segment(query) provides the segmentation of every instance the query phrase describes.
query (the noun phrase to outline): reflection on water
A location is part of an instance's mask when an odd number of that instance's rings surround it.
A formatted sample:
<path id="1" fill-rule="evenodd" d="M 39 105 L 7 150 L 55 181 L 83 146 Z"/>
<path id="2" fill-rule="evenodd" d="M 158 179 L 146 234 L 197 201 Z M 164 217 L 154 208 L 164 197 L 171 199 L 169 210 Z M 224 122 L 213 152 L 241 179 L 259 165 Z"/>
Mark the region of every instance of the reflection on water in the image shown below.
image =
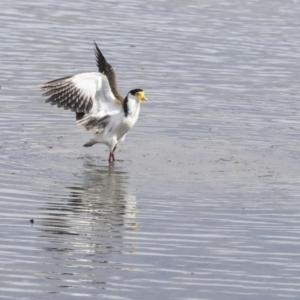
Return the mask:
<path id="1" fill-rule="evenodd" d="M 129 194 L 127 190 L 128 180 L 128 174 L 113 167 L 100 167 L 95 165 L 89 161 L 85 161 L 83 174 L 79 178 L 83 181 L 67 187 L 68 192 L 68 196 L 59 202 L 48 202 L 46 211 L 47 215 L 43 220 L 43 226 L 41 229 L 43 238 L 48 238 L 51 245 L 44 248 L 48 250 L 65 251 L 80 251 L 86 253 L 101 253 L 122 252 L 122 239 L 124 230 L 132 229 L 136 227 L 135 217 L 136 213 L 136 197 Z"/>

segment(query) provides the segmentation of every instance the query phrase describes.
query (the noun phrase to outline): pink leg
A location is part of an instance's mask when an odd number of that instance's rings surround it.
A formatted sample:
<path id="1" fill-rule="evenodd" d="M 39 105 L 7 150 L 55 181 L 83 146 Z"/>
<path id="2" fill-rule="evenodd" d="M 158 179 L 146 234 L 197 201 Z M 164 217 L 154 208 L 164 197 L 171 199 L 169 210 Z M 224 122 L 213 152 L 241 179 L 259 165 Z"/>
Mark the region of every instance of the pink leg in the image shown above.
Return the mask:
<path id="1" fill-rule="evenodd" d="M 116 145 L 112 150 L 109 155 L 109 159 L 108 160 L 110 164 L 114 161 L 115 161 L 115 158 L 114 153 L 117 147 Z"/>
<path id="2" fill-rule="evenodd" d="M 109 159 L 108 160 L 110 164 L 113 162 L 113 156 L 112 152 L 110 152 Z"/>
<path id="3" fill-rule="evenodd" d="M 112 160 L 115 161 L 114 153 L 112 151 Z"/>
<path id="4" fill-rule="evenodd" d="M 114 162 L 115 161 L 115 157 L 114 154 L 117 147 L 117 145 L 113 148 L 112 153 L 112 157 Z"/>

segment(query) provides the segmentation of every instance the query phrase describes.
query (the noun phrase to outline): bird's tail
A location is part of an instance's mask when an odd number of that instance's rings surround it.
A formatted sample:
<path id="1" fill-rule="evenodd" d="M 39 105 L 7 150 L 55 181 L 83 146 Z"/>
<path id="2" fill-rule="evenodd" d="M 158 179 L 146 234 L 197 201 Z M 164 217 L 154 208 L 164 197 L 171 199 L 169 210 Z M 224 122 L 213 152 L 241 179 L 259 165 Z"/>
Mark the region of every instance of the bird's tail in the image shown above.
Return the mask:
<path id="1" fill-rule="evenodd" d="M 93 139 L 91 139 L 91 140 L 84 144 L 83 146 L 86 147 L 91 147 L 95 144 L 98 143 Z"/>

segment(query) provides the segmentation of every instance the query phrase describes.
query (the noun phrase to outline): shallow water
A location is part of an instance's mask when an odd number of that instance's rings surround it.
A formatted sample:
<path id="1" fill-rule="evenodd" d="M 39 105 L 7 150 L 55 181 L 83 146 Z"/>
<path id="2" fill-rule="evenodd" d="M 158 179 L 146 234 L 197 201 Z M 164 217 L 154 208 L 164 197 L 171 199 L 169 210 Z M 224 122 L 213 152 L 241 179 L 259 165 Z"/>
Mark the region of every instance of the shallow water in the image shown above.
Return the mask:
<path id="1" fill-rule="evenodd" d="M 299 38 L 300 9 L 298 1 L 187 1 L 153 1 L 141 2 L 135 1 L 109 1 L 97 4 L 91 1 L 42 1 L 1 1 L 0 6 L 0 87 L 1 104 L 0 109 L 0 227 L 0 291 L 1 299 L 71 299 L 76 298 L 141 299 L 298 299 L 300 295 L 300 259 L 299 148 Z M 45 81 L 85 71 L 97 71 L 93 54 L 93 39 L 97 42 L 107 59 L 117 70 L 120 89 L 124 95 L 130 89 L 138 87 L 145 89 L 150 102 L 143 105 L 139 121 L 118 149 L 116 165 L 108 167 L 108 150 L 101 144 L 88 149 L 81 147 L 90 136 L 75 125 L 73 113 L 52 107 L 44 103 L 37 86 Z"/>

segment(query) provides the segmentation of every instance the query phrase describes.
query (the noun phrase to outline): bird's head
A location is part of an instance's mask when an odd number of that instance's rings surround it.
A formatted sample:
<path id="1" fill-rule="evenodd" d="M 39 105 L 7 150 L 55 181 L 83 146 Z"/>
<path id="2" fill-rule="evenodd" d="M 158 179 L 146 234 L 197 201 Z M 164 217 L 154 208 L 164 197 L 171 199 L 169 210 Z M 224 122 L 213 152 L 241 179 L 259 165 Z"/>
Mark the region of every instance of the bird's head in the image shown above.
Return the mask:
<path id="1" fill-rule="evenodd" d="M 129 92 L 129 97 L 130 95 L 134 97 L 135 97 L 135 98 L 138 103 L 148 101 L 148 99 L 146 97 L 145 92 L 141 89 L 134 89 Z"/>

